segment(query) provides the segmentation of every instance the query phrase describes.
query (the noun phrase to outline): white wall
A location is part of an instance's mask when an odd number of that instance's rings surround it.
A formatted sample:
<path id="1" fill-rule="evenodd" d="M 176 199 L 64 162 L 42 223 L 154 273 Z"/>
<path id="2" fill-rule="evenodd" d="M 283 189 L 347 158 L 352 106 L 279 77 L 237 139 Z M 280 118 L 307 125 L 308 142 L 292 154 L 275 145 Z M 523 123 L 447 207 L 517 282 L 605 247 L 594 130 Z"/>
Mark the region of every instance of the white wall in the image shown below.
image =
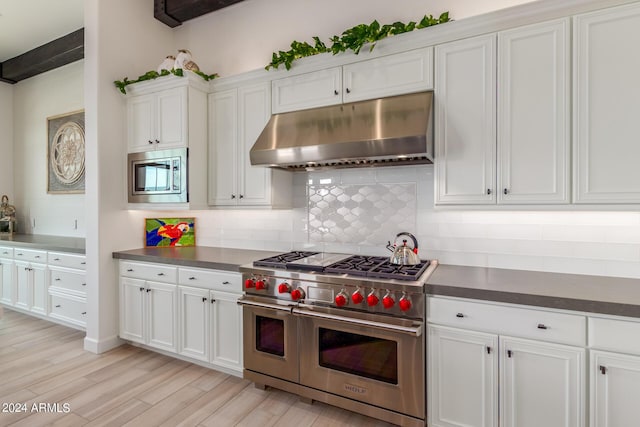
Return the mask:
<path id="1" fill-rule="evenodd" d="M 13 85 L 0 82 L 0 151 L 2 154 L 3 163 L 0 167 L 0 195 L 6 194 L 9 198 L 11 203 L 14 204 L 13 195 L 14 197 L 13 184 L 13 92 Z"/>
<path id="2" fill-rule="evenodd" d="M 87 150 L 86 154 L 87 184 L 86 203 L 87 229 L 86 242 L 88 291 L 87 295 L 88 315 L 85 348 L 95 352 L 102 352 L 118 344 L 118 288 L 117 265 L 112 258 L 112 252 L 141 245 L 139 237 L 144 224 L 130 221 L 125 206 L 126 155 L 125 120 L 125 99 L 112 82 L 126 76 L 133 77 L 155 68 L 156 59 L 164 56 L 165 46 L 170 46 L 173 42 L 171 29 L 153 18 L 153 0 L 88 0 L 84 2 L 85 12 L 85 69 L 84 76 Z"/>
<path id="3" fill-rule="evenodd" d="M 82 60 L 67 65 L 22 81 L 14 85 L 13 110 L 13 137 L 14 157 L 13 172 L 15 197 L 13 201 L 17 211 L 18 229 L 22 232 L 33 234 L 58 235 L 81 237 L 85 236 L 84 194 L 47 194 L 47 117 L 63 114 L 83 109 L 84 105 L 83 76 L 84 64 Z M 36 226 L 32 227 L 34 219 Z M 78 225 L 76 230 L 75 219 Z"/>
<path id="4" fill-rule="evenodd" d="M 374 19 L 382 23 L 418 21 L 426 14 L 438 16 L 446 10 L 456 20 L 531 1 L 527 0 L 403 0 L 399 1 L 379 0 L 246 0 L 187 22 L 175 29 L 176 47 L 189 49 L 202 70 L 208 73 L 216 72 L 222 76 L 228 76 L 264 67 L 271 61 L 272 51 L 288 50 L 293 40 L 312 42 L 312 36 L 318 36 L 328 44 L 330 37 L 361 23 L 370 24 Z"/>

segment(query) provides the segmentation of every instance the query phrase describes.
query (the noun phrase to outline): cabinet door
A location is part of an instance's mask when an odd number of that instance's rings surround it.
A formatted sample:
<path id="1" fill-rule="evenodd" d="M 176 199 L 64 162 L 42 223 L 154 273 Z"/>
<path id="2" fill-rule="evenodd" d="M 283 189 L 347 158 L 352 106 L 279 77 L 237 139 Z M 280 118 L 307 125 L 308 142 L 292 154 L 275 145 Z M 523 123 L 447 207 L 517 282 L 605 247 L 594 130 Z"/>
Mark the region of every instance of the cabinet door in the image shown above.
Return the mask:
<path id="1" fill-rule="evenodd" d="M 0 259 L 0 302 L 10 305 L 13 305 L 14 301 L 13 299 L 14 289 L 14 274 L 15 266 L 13 260 L 9 259 Z"/>
<path id="2" fill-rule="evenodd" d="M 585 425 L 585 395 L 584 370 L 585 350 L 581 348 L 505 337 L 500 337 L 501 366 L 500 370 L 501 410 L 500 418 L 502 427 L 535 427 L 544 426 L 567 427 L 580 427 Z"/>
<path id="3" fill-rule="evenodd" d="M 156 137 L 155 132 L 155 100 L 154 95 L 142 95 L 129 98 L 127 104 L 128 152 L 133 152 L 154 150 L 156 145 L 155 141 Z"/>
<path id="4" fill-rule="evenodd" d="M 146 286 L 145 281 L 136 279 L 121 277 L 120 282 L 120 337 L 129 340 L 144 344 L 145 338 L 144 326 L 145 322 L 145 314 Z"/>
<path id="5" fill-rule="evenodd" d="M 351 102 L 429 90 L 433 88 L 433 48 L 430 47 L 351 64 L 343 66 L 344 84 L 343 102 Z"/>
<path id="6" fill-rule="evenodd" d="M 255 85 L 238 88 L 239 118 L 238 168 L 239 178 L 238 205 L 271 205 L 271 171 L 268 167 L 250 165 L 249 154 L 250 150 L 267 123 L 271 115 L 270 86 L 269 82 Z"/>
<path id="7" fill-rule="evenodd" d="M 498 203 L 539 203 L 569 203 L 570 103 L 569 89 L 570 75 L 570 20 L 567 18 L 498 33 L 498 148 Z"/>
<path id="8" fill-rule="evenodd" d="M 488 35 L 445 44 L 437 46 L 435 52 L 435 146 L 436 150 L 435 171 L 435 203 L 440 204 L 484 204 L 495 203 L 495 194 L 496 108 L 495 35 Z"/>
<path id="9" fill-rule="evenodd" d="M 150 346 L 174 352 L 177 352 L 177 320 L 178 298 L 177 286 L 154 282 L 146 282 L 147 287 L 145 292 L 147 297 L 147 338 L 146 342 Z"/>
<path id="10" fill-rule="evenodd" d="M 211 362 L 218 365 L 241 371 L 243 366 L 242 357 L 242 309 L 237 303 L 238 295 L 215 291 L 211 291 L 211 298 L 213 302 L 213 309 L 211 315 L 211 328 L 212 332 L 211 355 Z"/>
<path id="11" fill-rule="evenodd" d="M 211 303 L 209 296 L 209 290 L 205 289 L 179 286 L 180 314 L 180 346 L 179 353 L 183 355 L 205 361 L 209 361 L 209 315 Z"/>
<path id="12" fill-rule="evenodd" d="M 495 335 L 436 326 L 428 326 L 428 407 L 429 425 L 436 427 L 489 427 L 498 425 L 498 337 Z"/>
<path id="13" fill-rule="evenodd" d="M 280 79 L 272 81 L 272 90 L 273 96 L 272 103 L 273 113 L 280 113 L 311 108 L 338 104 L 342 102 L 342 71 L 341 67 L 332 68 Z"/>
<path id="14" fill-rule="evenodd" d="M 30 308 L 32 299 L 32 284 L 31 282 L 32 276 L 29 271 L 29 263 L 25 262 L 15 261 L 16 269 L 15 302 L 15 306 L 27 310 Z"/>
<path id="15" fill-rule="evenodd" d="M 47 314 L 47 305 L 48 297 L 46 265 L 40 264 L 31 264 L 28 272 L 32 277 L 30 278 L 32 285 L 33 298 L 32 300 L 31 311 L 43 314 Z"/>
<path id="16" fill-rule="evenodd" d="M 159 92 L 156 99 L 157 105 L 157 126 L 156 139 L 158 140 L 157 149 L 166 149 L 187 146 L 188 106 L 188 87 L 180 87 Z"/>
<path id="17" fill-rule="evenodd" d="M 575 195 L 573 200 L 577 203 L 640 203 L 640 171 L 637 160 L 640 156 L 640 145 L 637 140 L 640 133 L 640 86 L 637 81 L 640 74 L 640 62 L 637 52 L 637 41 L 640 37 L 640 4 L 635 4 L 607 9 L 576 16 L 574 27 L 574 112 L 575 126 L 574 133 Z"/>
<path id="18" fill-rule="evenodd" d="M 591 379 L 590 389 L 591 393 L 591 407 L 590 426 L 595 427 L 629 427 L 637 425 L 640 415 L 640 405 L 638 405 L 638 396 L 640 396 L 640 357 L 605 352 L 591 351 L 590 357 L 591 367 L 590 371 Z"/>
<path id="19" fill-rule="evenodd" d="M 236 205 L 238 197 L 237 188 L 237 172 L 238 116 L 237 89 L 209 94 L 210 135 L 209 150 L 209 205 Z"/>

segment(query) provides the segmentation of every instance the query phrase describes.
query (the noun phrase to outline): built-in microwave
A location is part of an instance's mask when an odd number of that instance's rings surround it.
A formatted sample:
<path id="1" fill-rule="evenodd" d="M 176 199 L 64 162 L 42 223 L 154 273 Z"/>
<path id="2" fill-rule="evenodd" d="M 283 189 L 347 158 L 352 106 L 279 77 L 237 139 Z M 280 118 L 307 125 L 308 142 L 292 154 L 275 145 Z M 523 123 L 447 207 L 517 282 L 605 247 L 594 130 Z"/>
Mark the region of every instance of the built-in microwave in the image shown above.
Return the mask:
<path id="1" fill-rule="evenodd" d="M 188 202 L 188 178 L 187 174 L 188 154 L 188 148 L 129 153 L 128 158 L 128 203 L 181 203 Z"/>

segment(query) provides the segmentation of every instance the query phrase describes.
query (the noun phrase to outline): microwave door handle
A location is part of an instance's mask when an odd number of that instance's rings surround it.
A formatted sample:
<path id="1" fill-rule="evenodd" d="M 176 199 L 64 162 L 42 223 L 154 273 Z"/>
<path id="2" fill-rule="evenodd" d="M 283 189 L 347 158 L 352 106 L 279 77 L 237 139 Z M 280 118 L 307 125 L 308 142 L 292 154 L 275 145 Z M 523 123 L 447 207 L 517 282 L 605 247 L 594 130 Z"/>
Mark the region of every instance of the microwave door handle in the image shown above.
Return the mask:
<path id="1" fill-rule="evenodd" d="M 312 311 L 298 308 L 293 308 L 292 313 L 303 316 L 307 316 L 319 318 L 327 320 L 331 320 L 343 322 L 365 326 L 387 331 L 399 332 L 405 334 L 417 337 L 421 337 L 423 330 L 422 324 L 414 327 L 408 327 L 379 322 L 358 319 L 331 314 Z"/>

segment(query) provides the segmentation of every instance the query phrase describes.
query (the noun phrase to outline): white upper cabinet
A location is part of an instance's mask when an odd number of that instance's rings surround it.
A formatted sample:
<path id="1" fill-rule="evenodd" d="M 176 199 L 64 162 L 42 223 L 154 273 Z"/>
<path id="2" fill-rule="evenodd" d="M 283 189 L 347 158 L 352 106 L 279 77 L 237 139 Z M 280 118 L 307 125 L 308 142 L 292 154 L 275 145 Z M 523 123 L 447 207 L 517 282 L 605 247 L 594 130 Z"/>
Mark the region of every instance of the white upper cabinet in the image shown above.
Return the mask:
<path id="1" fill-rule="evenodd" d="M 279 79 L 272 82 L 273 100 L 273 112 L 278 113 L 363 100 L 429 90 L 433 88 L 433 49 L 429 47 L 358 62 L 342 66 Z"/>
<path id="2" fill-rule="evenodd" d="M 498 204 L 526 204 L 569 203 L 570 137 L 570 19 L 558 20 L 515 29 L 498 33 L 498 78 L 497 155 L 498 173 L 497 178 Z"/>
<path id="3" fill-rule="evenodd" d="M 495 203 L 496 198 L 495 194 L 496 106 L 495 94 L 496 80 L 496 64 L 495 57 L 496 35 L 489 35 L 438 45 L 435 50 L 435 176 L 436 180 L 435 203 L 440 204 L 480 204 Z"/>
<path id="4" fill-rule="evenodd" d="M 343 68 L 343 102 L 351 102 L 429 90 L 433 88 L 433 49 L 430 47 L 391 55 L 346 65 Z"/>
<path id="5" fill-rule="evenodd" d="M 188 91 L 187 87 L 180 87 L 159 91 L 161 92 L 146 95 L 134 96 L 128 99 L 127 106 L 127 113 L 129 152 L 134 152 L 181 147 L 187 146 L 188 131 L 187 133 L 188 121 L 187 113 Z"/>
<path id="6" fill-rule="evenodd" d="M 342 103 L 342 71 L 341 66 L 280 79 L 272 81 L 272 108 L 274 113 L 278 113 L 331 105 Z"/>
<path id="7" fill-rule="evenodd" d="M 127 122 L 128 152 L 135 152 L 189 147 L 193 156 L 206 158 L 207 118 L 206 110 L 207 106 L 206 95 L 209 87 L 201 77 L 189 72 L 184 77 L 168 76 L 127 86 Z"/>
<path id="8" fill-rule="evenodd" d="M 251 165 L 249 154 L 250 150 L 267 123 L 271 115 L 270 83 L 262 82 L 213 93 L 209 95 L 210 133 L 209 158 L 209 204 L 215 206 L 248 206 L 285 207 L 291 204 L 291 186 L 292 178 L 289 172 Z"/>
<path id="9" fill-rule="evenodd" d="M 640 85 L 638 81 L 640 74 L 640 57 L 637 45 L 640 38 L 640 4 L 636 3 L 630 5 L 607 9 L 576 16 L 574 26 L 574 187 L 574 202 L 579 203 L 640 203 L 640 168 L 637 163 L 640 156 L 640 144 L 638 140 L 640 133 Z"/>

